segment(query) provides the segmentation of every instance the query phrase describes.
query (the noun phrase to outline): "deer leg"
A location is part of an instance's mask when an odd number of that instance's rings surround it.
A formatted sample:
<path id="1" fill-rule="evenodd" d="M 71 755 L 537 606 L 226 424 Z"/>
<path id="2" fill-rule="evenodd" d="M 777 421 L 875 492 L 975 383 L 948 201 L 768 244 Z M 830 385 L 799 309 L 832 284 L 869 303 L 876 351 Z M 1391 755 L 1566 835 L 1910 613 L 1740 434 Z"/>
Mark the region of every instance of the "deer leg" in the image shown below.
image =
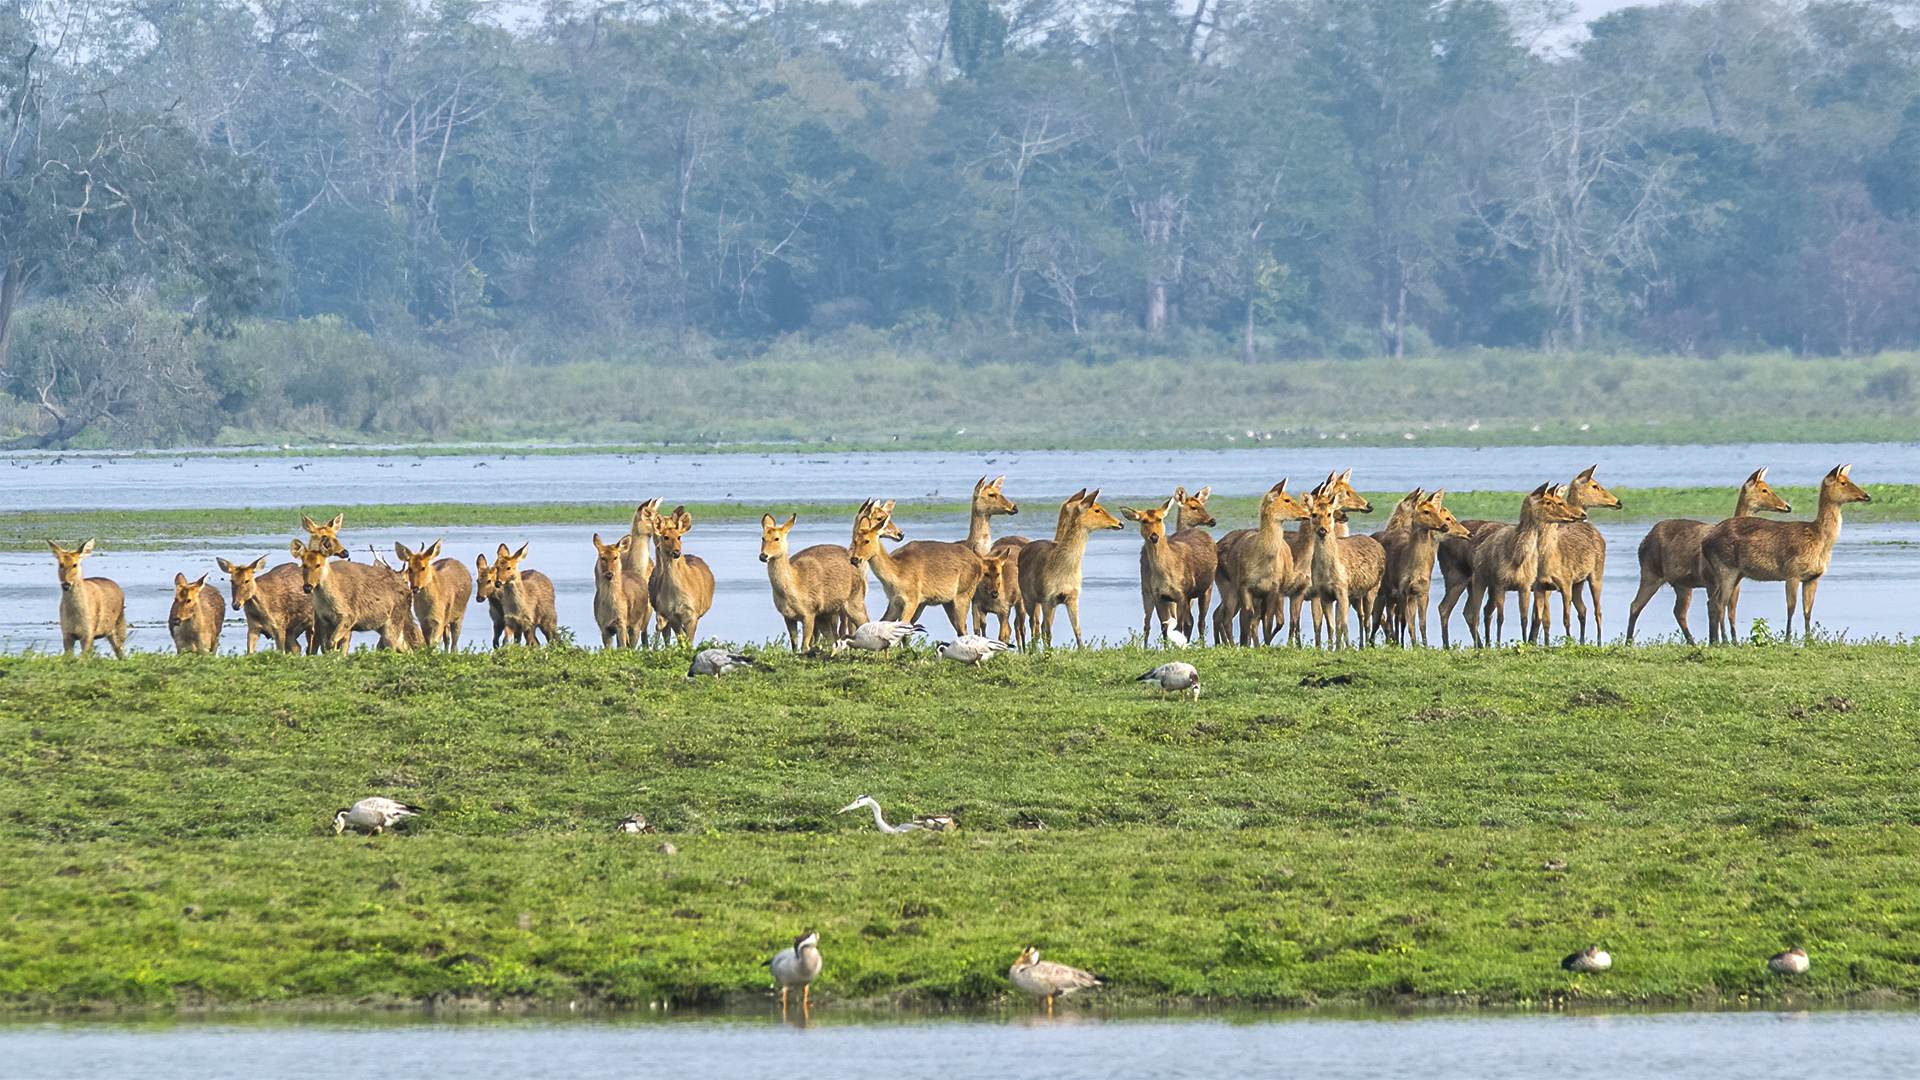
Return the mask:
<path id="1" fill-rule="evenodd" d="M 1675 597 L 1673 611 L 1674 617 L 1688 645 L 1697 644 L 1689 628 L 1687 619 L 1693 590 L 1675 584 L 1674 589 Z M 1628 640 L 1632 642 L 1633 624 L 1630 616 Z"/>
<path id="2" fill-rule="evenodd" d="M 1662 581 L 1643 573 L 1638 590 L 1630 606 L 1629 624 L 1626 637 L 1629 644 L 1633 641 L 1637 620 L 1641 612 L 1662 585 Z M 1676 594 L 1681 592 L 1680 587 L 1675 585 Z M 1691 634 L 1687 633 L 1688 640 L 1691 644 Z M 1683 629 L 1685 620 L 1682 618 Z"/>
<path id="3" fill-rule="evenodd" d="M 1811 636 L 1811 614 L 1819 578 L 1815 577 L 1806 580 L 1802 586 L 1802 604 L 1803 630 L 1805 636 Z"/>
<path id="4" fill-rule="evenodd" d="M 1439 608 L 1439 618 L 1443 644 L 1443 648 L 1450 648 L 1449 622 L 1455 607 L 1462 598 L 1463 593 L 1471 593 L 1470 582 L 1456 584 L 1449 581 L 1446 586 Z M 1473 604 L 1470 596 L 1465 615 L 1471 632 L 1473 620 Z"/>
<path id="5" fill-rule="evenodd" d="M 1798 598 L 1797 582 L 1790 579 L 1784 582 L 1787 608 L 1786 621 L 1782 631 L 1782 641 L 1790 641 L 1792 637 L 1792 626 L 1796 610 L 1796 602 Z"/>
<path id="6" fill-rule="evenodd" d="M 1068 613 L 1070 624 L 1074 633 L 1076 650 L 1083 647 L 1078 610 L 1078 595 L 1074 594 L 1066 598 L 1065 603 Z"/>
<path id="7" fill-rule="evenodd" d="M 955 599 L 942 604 L 957 634 L 965 634 L 969 611 L 969 605 L 966 597 L 956 597 Z"/>

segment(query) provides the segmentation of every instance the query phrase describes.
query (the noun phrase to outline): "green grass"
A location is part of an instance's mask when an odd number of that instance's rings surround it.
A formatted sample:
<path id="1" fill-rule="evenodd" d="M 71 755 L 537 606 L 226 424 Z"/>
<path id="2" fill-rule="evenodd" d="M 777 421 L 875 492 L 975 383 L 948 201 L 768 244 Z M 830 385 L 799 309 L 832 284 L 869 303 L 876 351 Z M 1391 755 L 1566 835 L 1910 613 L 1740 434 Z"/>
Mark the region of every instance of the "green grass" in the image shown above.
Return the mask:
<path id="1" fill-rule="evenodd" d="M 980 1003 L 1007 995 L 1004 970 L 1025 943 L 1108 977 L 1108 999 L 1280 1002 L 1446 998 L 1499 1004 L 1575 999 L 1633 1002 L 1920 992 L 1920 795 L 1910 780 L 1920 766 L 1920 677 L 1905 646 L 1819 645 L 1705 651 L 1675 646 L 1331 655 L 1291 650 L 1197 652 L 1208 690 L 1198 703 L 1160 700 L 1131 679 L 1164 654 L 1125 649 L 1010 657 L 967 671 L 917 655 L 814 662 L 776 655 L 774 673 L 688 684 L 684 653 L 596 655 L 570 650 L 450 656 L 0 659 L 7 714 L 0 736 L 0 998 L 26 1008 L 89 1002 L 416 1000 L 438 995 L 718 1003 L 765 990 L 761 960 L 806 928 L 820 929 L 828 961 L 819 996 Z M 327 824 L 336 806 L 378 792 L 428 808 L 410 835 L 335 839 Z M 956 835 L 887 837 L 838 807 L 869 791 L 893 814 L 954 813 Z M 1814 954 L 1813 973 L 1792 985 L 1765 975 L 1763 957 L 1796 942 Z M 1594 941 L 1617 956 L 1609 975 L 1569 977 L 1558 957 Z M 663 836 L 610 835 L 613 820 L 643 810 Z"/>
<path id="2" fill-rule="evenodd" d="M 19 511 L 0 514 L 0 550 L 43 550 L 47 537 L 67 541 L 91 536 L 114 548 L 151 548 L 228 536 L 297 533 L 302 514 L 324 521 L 345 513 L 348 529 L 495 527 L 505 529 L 536 524 L 604 526 L 631 519 L 632 503 L 509 505 L 452 504 L 321 506 L 281 509 L 214 509 L 142 511 Z M 1737 491 L 1729 486 L 1688 488 L 1612 489 L 1623 503 L 1622 511 L 1593 510 L 1592 519 L 1601 524 L 1649 522 L 1678 517 L 1715 521 L 1731 514 Z M 757 521 L 764 513 L 852 521 L 855 504 L 785 503 L 766 505 L 725 503 L 687 505 L 697 522 Z M 1853 523 L 1920 520 L 1920 485 L 1867 483 L 1874 502 L 1848 506 L 1844 518 Z M 1514 519 L 1522 492 L 1449 492 L 1445 503 L 1460 519 Z M 1259 499 L 1222 497 L 1208 503 L 1222 530 L 1254 525 Z M 902 501 L 895 515 L 906 523 L 966 513 L 966 504 Z M 1798 517 L 1809 518 L 1818 501 L 1816 488 L 1780 486 L 1774 489 L 1796 507 Z M 1362 529 L 1377 529 L 1403 492 L 1369 492 L 1376 515 L 1359 519 Z M 1104 506 L 1143 505 L 1156 495 L 1103 494 Z M 1044 523 L 1054 507 L 1044 503 L 1035 521 Z M 1290 485 L 1290 490 L 1305 490 L 1305 482 Z"/>

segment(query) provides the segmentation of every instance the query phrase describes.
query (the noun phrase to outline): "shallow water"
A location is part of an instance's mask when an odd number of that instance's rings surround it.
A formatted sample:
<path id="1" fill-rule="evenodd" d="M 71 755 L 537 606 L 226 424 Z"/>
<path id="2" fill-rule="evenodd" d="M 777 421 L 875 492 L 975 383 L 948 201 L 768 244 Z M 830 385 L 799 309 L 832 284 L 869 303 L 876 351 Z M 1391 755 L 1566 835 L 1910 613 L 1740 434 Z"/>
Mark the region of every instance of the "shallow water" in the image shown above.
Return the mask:
<path id="1" fill-rule="evenodd" d="M 1845 526 L 1815 606 L 1816 624 L 1849 638 L 1920 636 L 1920 523 L 1878 523 Z M 493 556 L 498 542 L 530 545 L 525 567 L 545 572 L 555 583 L 559 622 L 582 644 L 598 646 L 600 637 L 592 624 L 592 526 L 569 525 L 517 529 L 460 528 L 430 535 L 373 529 L 349 532 L 357 561 L 366 561 L 368 544 L 391 557 L 394 540 L 415 548 L 443 535 L 443 551 L 472 567 L 475 554 Z M 213 545 L 197 542 L 148 551 L 99 551 L 84 563 L 88 575 L 112 578 L 126 591 L 130 647 L 151 652 L 172 649 L 165 625 L 175 572 L 208 577 L 227 594 L 227 582 L 214 557 L 244 562 L 268 554 L 271 564 L 283 561 L 287 537 L 232 537 Z M 705 559 L 716 575 L 715 606 L 699 626 L 702 639 L 757 643 L 785 635 L 759 555 L 759 526 L 746 523 L 697 525 L 686 541 L 686 550 Z M 1087 638 L 1120 642 L 1143 629 L 1137 531 L 1107 531 L 1092 537 L 1085 558 L 1081 625 Z M 0 651 L 58 650 L 58 583 L 50 553 L 0 551 Z M 1636 550 L 1646 527 L 1601 525 L 1610 568 L 1602 595 L 1603 627 L 1610 640 L 1623 634 L 1638 581 Z M 1778 583 L 1750 582 L 1744 586 L 1739 612 L 1742 636 L 1753 618 L 1765 618 L 1776 634 L 1784 627 L 1784 591 Z M 845 522 L 800 522 L 788 537 L 793 551 L 818 543 L 847 544 L 849 528 Z M 1636 632 L 1639 640 L 1677 632 L 1669 589 L 1649 601 Z M 957 539 L 965 535 L 966 520 L 953 516 L 908 522 L 909 538 Z M 489 647 L 493 630 L 484 604 L 469 605 L 461 639 L 467 647 Z M 221 651 L 244 650 L 243 622 L 230 610 Z M 945 612 L 930 608 L 920 619 L 936 639 L 952 636 Z M 1705 595 L 1696 591 L 1689 620 L 1695 633 L 1705 637 Z M 877 619 L 885 613 L 886 597 L 869 574 L 868 612 Z M 1435 582 L 1429 637 L 1434 646 L 1440 643 L 1437 607 L 1443 589 Z M 1056 618 L 1056 641 L 1072 641 L 1064 609 Z M 597 530 L 603 538 L 626 532 L 626 522 L 611 521 Z M 1456 611 L 1452 632 L 1465 635 L 1463 617 Z"/>
<path id="2" fill-rule="evenodd" d="M 1091 485 L 1117 496 L 1167 494 L 1178 484 L 1231 497 L 1256 495 L 1284 476 L 1300 491 L 1330 471 L 1353 468 L 1357 487 L 1371 491 L 1404 491 L 1416 486 L 1454 490 L 1528 490 L 1549 479 L 1562 482 L 1596 462 L 1605 485 L 1621 487 L 1735 485 L 1763 464 L 1774 484 L 1813 484 L 1836 463 L 1851 462 L 1860 483 L 1911 482 L 1920 475 L 1920 443 L 1481 448 L 1433 447 L 1132 451 L 924 452 L 815 454 L 523 455 L 504 453 L 427 457 L 397 453 L 389 457 L 249 458 L 213 455 L 0 455 L 0 510 L 109 509 L 117 510 L 443 503 L 491 504 L 636 502 L 658 495 L 675 502 L 857 502 L 867 497 L 964 501 L 979 476 L 1006 474 L 1009 498 L 1045 502 Z"/>
<path id="3" fill-rule="evenodd" d="M 1027 1012 L 971 1019 L 848 1022 L 824 1011 L 806 1028 L 767 1019 L 625 1020 L 589 1022 L 292 1023 L 166 1022 L 150 1025 L 79 1023 L 0 1026 L 7 1075 L 30 1080 L 74 1080 L 137 1076 L 149 1080 L 223 1080 L 227 1078 L 444 1077 L 472 1080 L 598 1077 L 751 1078 L 802 1076 L 1005 1080 L 1009 1077 L 1087 1078 L 1394 1077 L 1470 1077 L 1503 1080 L 1675 1077 L 1694 1080 L 1844 1077 L 1861 1080 L 1911 1076 L 1920 1040 L 1920 1019 L 1908 1012 L 1714 1013 L 1430 1016 L 1408 1019 L 1340 1019 L 1272 1013 L 1196 1019 L 1124 1019 L 1071 1011 L 1051 1021 Z"/>

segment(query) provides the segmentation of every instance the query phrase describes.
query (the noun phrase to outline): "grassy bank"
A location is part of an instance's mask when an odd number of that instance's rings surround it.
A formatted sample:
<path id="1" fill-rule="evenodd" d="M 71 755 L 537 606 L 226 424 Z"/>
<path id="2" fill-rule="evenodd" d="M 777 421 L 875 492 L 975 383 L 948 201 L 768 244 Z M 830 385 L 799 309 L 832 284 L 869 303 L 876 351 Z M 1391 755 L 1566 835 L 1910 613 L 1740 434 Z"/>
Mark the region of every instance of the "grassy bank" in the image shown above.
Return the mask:
<path id="1" fill-rule="evenodd" d="M 44 539 L 93 536 L 115 548 L 146 548 L 224 537 L 297 533 L 302 514 L 322 521 L 343 513 L 350 529 L 497 527 L 505 530 L 528 525 L 579 525 L 599 528 L 631 518 L 632 503 L 505 505 L 457 504 L 406 504 L 144 511 L 39 511 L 0 513 L 0 550 L 44 550 Z M 1621 511 L 1594 510 L 1592 516 L 1597 523 L 1639 523 L 1674 518 L 1718 520 L 1730 514 L 1738 491 L 1731 487 L 1612 489 L 1624 504 Z M 688 510 L 700 523 L 756 521 L 765 513 L 850 521 L 857 508 L 854 504 L 784 503 L 768 505 L 692 503 Z M 1920 520 L 1920 485 L 1866 483 L 1874 502 L 1848 506 L 1844 518 L 1852 523 Z M 1513 520 L 1523 492 L 1449 492 L 1445 503 L 1461 519 Z M 1258 499 L 1222 497 L 1208 503 L 1219 524 L 1214 533 L 1256 524 Z M 966 503 L 902 502 L 895 515 L 906 524 L 967 513 Z M 1817 504 L 1817 488 L 1780 486 L 1775 489 L 1808 519 Z M 1042 503 L 1038 518 L 1000 519 L 998 532 L 1042 531 L 1055 506 Z M 1403 492 L 1368 492 L 1377 512 L 1361 520 L 1365 529 L 1378 528 Z M 1141 505 L 1157 496 L 1153 493 L 1128 495 L 1116 484 L 1102 497 L 1105 506 Z M 1289 490 L 1301 490 L 1306 484 L 1297 480 Z"/>
<path id="2" fill-rule="evenodd" d="M 1919 724 L 1911 710 L 1920 682 L 1905 647 L 1818 645 L 1705 651 L 1673 647 L 1334 656 L 1282 650 L 1198 654 L 1209 692 L 1197 703 L 1161 701 L 1130 680 L 1160 655 L 1122 649 L 1008 658 L 975 672 L 909 656 L 828 662 L 781 658 L 772 674 L 688 684 L 684 656 L 561 652 L 455 656 L 135 658 L 123 663 L 0 657 L 10 717 L 0 728 L 0 994 L 16 1005 L 469 996 L 714 1003 L 765 989 L 760 961 L 802 929 L 819 928 L 829 965 L 817 990 L 829 1001 L 891 996 L 968 1003 L 1005 995 L 1004 969 L 1025 943 L 1109 977 L 1112 998 L 1293 1002 L 1415 997 L 1504 1003 L 1573 998 L 1622 1001 L 1920 993 Z M 335 807 L 376 792 L 429 809 L 411 835 L 334 839 L 326 825 Z M 887 837 L 837 808 L 869 791 L 897 815 L 938 812 L 960 818 L 956 835 Z M 1815 956 L 1812 973 L 1791 985 L 1764 974 L 1763 957 L 1796 942 Z M 1617 956 L 1607 976 L 1567 976 L 1557 958 L 1593 941 Z M 662 836 L 610 835 L 612 821 L 638 809 L 661 825 Z"/>

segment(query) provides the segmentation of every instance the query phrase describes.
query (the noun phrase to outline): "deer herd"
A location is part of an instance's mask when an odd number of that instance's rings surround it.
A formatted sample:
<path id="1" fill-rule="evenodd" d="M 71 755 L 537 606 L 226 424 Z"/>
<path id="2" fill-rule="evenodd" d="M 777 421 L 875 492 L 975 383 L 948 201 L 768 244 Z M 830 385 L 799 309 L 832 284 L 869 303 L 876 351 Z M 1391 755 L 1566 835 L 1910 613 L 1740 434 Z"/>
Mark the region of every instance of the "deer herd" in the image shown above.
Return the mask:
<path id="1" fill-rule="evenodd" d="M 1429 644 L 1427 615 L 1436 565 L 1444 585 L 1439 610 L 1441 644 L 1453 645 L 1448 623 L 1464 595 L 1468 634 L 1475 648 L 1505 641 L 1506 594 L 1518 594 L 1519 637 L 1531 643 L 1551 641 L 1551 599 L 1560 597 L 1563 634 L 1602 641 L 1600 604 L 1607 549 L 1586 511 L 1623 505 L 1587 470 L 1565 484 L 1543 483 L 1521 498 L 1513 522 L 1458 520 L 1444 505 L 1445 491 L 1414 490 L 1398 501 L 1380 532 L 1350 535 L 1349 516 L 1374 511 L 1345 471 L 1296 496 L 1284 479 L 1261 496 L 1256 525 L 1213 537 L 1208 488 L 1178 489 L 1161 504 L 1110 512 L 1085 488 L 1064 500 L 1051 538 L 991 537 L 991 519 L 1020 511 L 1002 492 L 1003 476 L 976 483 L 965 541 L 906 540 L 893 519 L 894 501 L 867 501 L 854 516 L 848 547 L 824 543 L 791 553 L 787 538 L 797 519 L 762 516 L 760 553 L 793 650 L 812 651 L 823 633 L 836 640 L 869 623 L 866 569 L 871 568 L 887 599 L 884 620 L 913 622 L 927 606 L 942 607 L 957 633 L 986 636 L 993 615 L 999 644 L 1050 648 L 1060 608 L 1080 645 L 1082 564 L 1092 532 L 1138 526 L 1143 638 L 1204 640 L 1210 610 L 1214 644 L 1303 644 L 1305 613 L 1317 648 L 1381 642 Z M 396 542 L 397 565 L 352 562 L 339 535 L 344 515 L 322 524 L 302 517 L 308 539 L 290 541 L 291 563 L 216 561 L 230 580 L 232 609 L 244 613 L 247 653 L 263 637 L 288 652 L 346 651 L 354 631 L 377 633 L 381 649 L 457 648 L 468 603 L 487 604 L 495 645 L 551 642 L 558 632 L 553 582 L 523 563 L 528 547 L 477 556 L 472 570 L 434 543 L 416 551 Z M 1789 632 L 1797 609 L 1809 634 L 1815 592 L 1832 556 L 1845 503 L 1872 501 L 1840 465 L 1824 476 L 1813 521 L 1768 520 L 1756 514 L 1791 510 L 1756 471 L 1742 483 L 1732 516 L 1720 522 L 1661 520 L 1639 545 L 1640 580 L 1625 634 L 1631 642 L 1642 609 L 1663 586 L 1673 589 L 1675 618 L 1688 643 L 1695 641 L 1687 620 L 1693 589 L 1708 592 L 1708 641 L 1732 642 L 1743 580 L 1785 582 Z M 604 648 L 692 643 L 715 597 L 714 573 L 684 542 L 695 521 L 683 506 L 663 515 L 655 498 L 636 508 L 629 533 L 607 543 L 595 534 L 593 615 Z M 123 657 L 128 629 L 122 589 L 110 579 L 82 577 L 80 561 L 96 548 L 90 539 L 71 551 L 47 541 L 58 563 L 62 650 L 92 652 L 101 638 Z M 206 579 L 177 574 L 167 627 L 180 653 L 216 651 L 227 605 Z"/>

